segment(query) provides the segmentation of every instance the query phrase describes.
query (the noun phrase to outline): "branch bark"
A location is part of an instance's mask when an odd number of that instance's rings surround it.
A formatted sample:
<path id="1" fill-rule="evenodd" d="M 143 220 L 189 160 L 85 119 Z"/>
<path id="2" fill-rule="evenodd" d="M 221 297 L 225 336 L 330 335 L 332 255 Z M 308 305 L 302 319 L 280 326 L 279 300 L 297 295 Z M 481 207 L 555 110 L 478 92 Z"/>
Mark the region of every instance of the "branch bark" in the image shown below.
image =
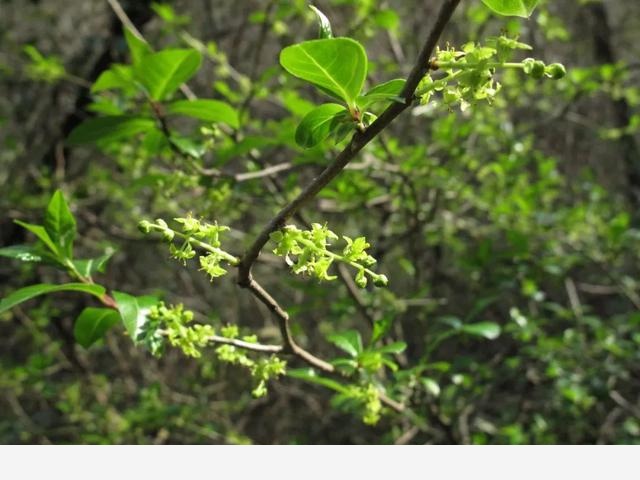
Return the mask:
<path id="1" fill-rule="evenodd" d="M 343 170 L 350 161 L 354 159 L 359 152 L 413 103 L 414 94 L 419 83 L 429 69 L 429 60 L 445 28 L 461 0 L 445 0 L 439 12 L 438 16 L 408 77 L 401 96 L 405 102 L 393 102 L 376 121 L 363 132 L 357 132 L 347 146 L 338 155 L 333 162 L 296 197 L 292 202 L 287 205 L 265 226 L 252 245 L 248 248 L 239 265 L 238 284 L 243 287 L 248 287 L 251 281 L 251 269 L 262 249 L 269 239 L 271 233 L 283 227 L 288 219 L 299 210 L 302 206 L 310 201 Z"/>

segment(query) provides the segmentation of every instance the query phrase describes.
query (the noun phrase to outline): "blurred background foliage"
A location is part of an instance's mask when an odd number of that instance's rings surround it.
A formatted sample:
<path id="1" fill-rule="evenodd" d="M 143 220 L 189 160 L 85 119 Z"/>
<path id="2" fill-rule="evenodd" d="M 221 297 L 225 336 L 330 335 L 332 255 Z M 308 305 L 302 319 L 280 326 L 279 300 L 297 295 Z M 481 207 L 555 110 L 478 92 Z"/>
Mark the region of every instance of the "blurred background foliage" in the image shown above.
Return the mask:
<path id="1" fill-rule="evenodd" d="M 640 201 L 640 3 L 620 0 L 547 1 L 527 20 L 495 17 L 480 2 L 464 1 L 443 39 L 456 46 L 506 32 L 533 46 L 536 58 L 566 64 L 569 76 L 557 82 L 541 82 L 510 71 L 501 76 L 502 89 L 493 105 L 479 104 L 461 113 L 434 103 L 418 107 L 399 119 L 301 213 L 308 222 L 325 222 L 339 234 L 368 237 L 379 270 L 390 278 L 389 288 L 354 292 L 341 283 L 323 283 L 291 275 L 283 263 L 265 251 L 254 273 L 291 313 L 295 335 L 312 351 L 329 357 L 338 353 L 325 338 L 331 332 L 356 328 L 368 339 L 374 326 L 389 328 L 390 338 L 407 342 L 408 348 L 397 360 L 402 368 L 387 379 L 394 397 L 405 398 L 421 421 L 389 413 L 374 427 L 333 405 L 329 391 L 286 377 L 272 383 L 267 398 L 253 399 L 250 379 L 238 368 L 220 363 L 205 353 L 197 362 L 170 351 L 160 360 L 132 346 L 119 330 L 111 331 L 103 342 L 87 351 L 73 342 L 73 320 L 92 300 L 64 294 L 35 300 L 0 316 L 0 443 L 640 443 L 640 292 L 638 208 Z M 318 35 L 314 14 L 303 0 L 183 0 L 159 5 L 145 0 L 120 2 L 130 18 L 154 47 L 195 47 L 205 54 L 205 64 L 189 87 L 200 96 L 225 100 L 241 111 L 241 136 L 226 144 L 214 131 L 202 133 L 216 148 L 215 166 L 241 173 L 288 161 L 294 166 L 273 177 L 238 183 L 194 174 L 169 152 L 156 151 L 143 142 L 126 142 L 105 148 L 69 148 L 64 139 L 81 120 L 114 107 L 92 95 L 88 88 L 109 65 L 129 58 L 122 27 L 106 1 L 6 0 L 0 1 L 0 246 L 24 243 L 29 237 L 12 220 L 37 221 L 54 188 L 64 188 L 78 222 L 78 250 L 86 256 L 117 250 L 100 283 L 137 294 L 160 294 L 170 303 L 181 303 L 213 322 L 237 324 L 267 339 L 279 337 L 269 313 L 229 279 L 211 284 L 204 275 L 170 260 L 162 242 L 139 235 L 138 219 L 195 215 L 231 226 L 237 253 L 249 244 L 266 221 L 330 161 L 337 149 L 299 149 L 293 140 L 295 125 L 319 95 L 282 71 L 277 55 L 284 46 Z M 429 28 L 439 1 L 318 0 L 316 4 L 331 20 L 335 34 L 352 36 L 367 46 L 370 84 L 406 75 Z M 50 267 L 0 260 L 0 296 L 28 283 L 63 281 Z"/>

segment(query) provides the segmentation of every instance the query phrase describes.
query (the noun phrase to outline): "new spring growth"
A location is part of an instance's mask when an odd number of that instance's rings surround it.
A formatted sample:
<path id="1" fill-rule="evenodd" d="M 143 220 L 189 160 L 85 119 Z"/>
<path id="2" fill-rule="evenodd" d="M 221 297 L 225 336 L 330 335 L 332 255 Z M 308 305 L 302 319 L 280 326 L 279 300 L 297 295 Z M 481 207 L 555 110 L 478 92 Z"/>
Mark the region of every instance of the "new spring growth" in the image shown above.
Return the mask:
<path id="1" fill-rule="evenodd" d="M 221 248 L 221 243 L 220 239 L 221 233 L 228 231 L 230 227 L 204 222 L 189 215 L 186 217 L 173 219 L 181 226 L 177 230 L 171 229 L 163 219 L 156 219 L 155 223 L 144 220 L 139 223 L 139 228 L 143 233 L 147 234 L 153 231 L 161 233 L 164 240 L 170 244 L 169 249 L 171 256 L 186 265 L 186 262 L 196 256 L 195 247 L 207 253 L 198 256 L 201 270 L 208 274 L 212 280 L 227 273 L 227 270 L 223 267 L 223 263 L 235 266 L 239 263 L 239 259 Z M 174 243 L 175 238 L 182 241 L 178 244 Z"/>
<path id="2" fill-rule="evenodd" d="M 209 325 L 196 324 L 190 325 L 194 317 L 193 312 L 184 309 L 182 304 L 175 306 L 166 306 L 162 301 L 149 310 L 145 322 L 137 339 L 142 344 L 155 356 L 161 356 L 165 349 L 167 341 L 171 346 L 181 349 L 186 356 L 197 358 L 201 357 L 200 348 L 206 346 L 210 339 L 215 334 L 213 327 Z"/>
<path id="3" fill-rule="evenodd" d="M 495 79 L 495 72 L 501 69 L 517 69 L 534 78 L 541 79 L 545 77 L 556 80 L 563 78 L 567 74 L 564 66 L 558 63 L 547 65 L 542 61 L 531 58 L 527 58 L 520 62 L 512 62 L 508 61 L 516 50 L 531 50 L 533 47 L 508 37 L 502 36 L 487 40 L 485 45 L 470 43 L 463 46 L 461 50 L 450 48 L 442 50 L 438 49 L 434 58 L 430 61 L 429 68 L 434 74 L 427 74 L 419 84 L 416 94 L 422 104 L 427 104 L 434 92 L 440 92 L 444 104 L 451 108 L 458 103 L 463 111 L 481 100 L 491 103 L 502 87 Z M 434 72 L 439 72 L 440 76 L 436 77 Z"/>
<path id="4" fill-rule="evenodd" d="M 324 225 L 313 223 L 311 230 L 302 231 L 293 225 L 287 225 L 282 229 L 271 234 L 271 238 L 277 245 L 273 252 L 277 255 L 284 257 L 286 262 L 296 274 L 306 274 L 315 277 L 320 280 L 333 280 L 338 277 L 329 274 L 329 269 L 334 261 L 342 262 L 356 269 L 355 283 L 362 288 L 366 286 L 370 277 L 375 286 L 387 286 L 388 280 L 385 275 L 376 273 L 369 268 L 377 261 L 365 251 L 370 247 L 363 236 L 355 239 L 345 236 L 341 237 L 347 243 L 340 254 L 333 252 L 328 249 L 331 240 L 339 240 L 338 236 Z"/>

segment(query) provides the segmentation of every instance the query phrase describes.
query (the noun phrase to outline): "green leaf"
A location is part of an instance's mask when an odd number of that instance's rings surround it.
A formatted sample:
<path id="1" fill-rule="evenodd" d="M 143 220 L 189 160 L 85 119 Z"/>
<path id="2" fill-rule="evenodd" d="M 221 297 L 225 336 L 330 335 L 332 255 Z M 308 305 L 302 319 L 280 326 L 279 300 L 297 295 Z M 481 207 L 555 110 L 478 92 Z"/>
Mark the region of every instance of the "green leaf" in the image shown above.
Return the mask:
<path id="1" fill-rule="evenodd" d="M 118 89 L 126 91 L 133 91 L 135 86 L 133 75 L 133 71 L 131 67 L 127 65 L 114 64 L 107 70 L 101 73 L 91 87 L 93 93 L 108 90 L 114 90 Z"/>
<path id="2" fill-rule="evenodd" d="M 491 340 L 498 338 L 501 332 L 501 327 L 497 323 L 491 322 L 478 322 L 480 323 L 469 324 L 462 326 L 462 331 L 468 334 L 476 336 L 480 336 L 485 338 Z"/>
<path id="3" fill-rule="evenodd" d="M 58 248 L 59 253 L 66 258 L 71 259 L 72 257 L 73 242 L 76 235 L 76 222 L 61 191 L 57 190 L 53 195 L 50 200 L 45 213 L 44 226 L 52 241 Z"/>
<path id="4" fill-rule="evenodd" d="M 370 105 L 379 102 L 385 102 L 397 100 L 402 102 L 403 100 L 399 96 L 403 89 L 406 82 L 404 79 L 395 79 L 378 85 L 374 87 L 365 94 L 357 98 L 357 103 L 360 109 L 365 109 Z"/>
<path id="5" fill-rule="evenodd" d="M 90 307 L 84 309 L 76 320 L 74 327 L 74 337 L 77 343 L 87 349 L 98 340 L 104 336 L 108 330 L 120 321 L 120 315 L 116 310 L 104 308 L 94 308 Z"/>
<path id="6" fill-rule="evenodd" d="M 322 39 L 332 38 L 333 36 L 331 25 L 326 15 L 322 12 L 316 7 L 310 4 L 309 7 L 316 15 L 319 27 L 319 32 L 318 37 Z"/>
<path id="7" fill-rule="evenodd" d="M 407 348 L 407 344 L 404 342 L 394 342 L 376 349 L 377 352 L 383 353 L 398 354 L 403 352 Z"/>
<path id="8" fill-rule="evenodd" d="M 293 378 L 295 378 L 326 387 L 340 393 L 346 394 L 349 391 L 347 387 L 332 379 L 319 376 L 317 374 L 313 369 L 309 368 L 307 369 L 297 369 L 287 370 L 287 375 Z"/>
<path id="9" fill-rule="evenodd" d="M 436 381 L 431 378 L 427 377 L 422 377 L 421 380 L 427 392 L 436 397 L 440 395 L 441 390 L 439 385 Z"/>
<path id="10" fill-rule="evenodd" d="M 25 262 L 31 262 L 36 263 L 43 262 L 45 259 L 42 253 L 36 248 L 29 245 L 15 245 L 7 247 L 0 248 L 0 256 L 16 259 Z"/>
<path id="11" fill-rule="evenodd" d="M 121 292 L 114 291 L 113 296 L 116 301 L 123 323 L 132 341 L 136 342 L 143 325 L 146 321 L 146 317 L 151 307 L 158 303 L 158 298 L 151 296 L 143 296 L 137 297 Z"/>
<path id="12" fill-rule="evenodd" d="M 125 28 L 124 31 L 125 39 L 129 49 L 131 55 L 132 61 L 134 65 L 138 64 L 143 58 L 153 52 L 150 46 L 145 41 L 134 34 L 129 28 Z"/>
<path id="13" fill-rule="evenodd" d="M 354 330 L 348 330 L 348 331 L 331 334 L 327 336 L 328 340 L 354 358 L 361 354 L 363 350 L 362 341 L 361 337 L 358 331 Z"/>
<path id="14" fill-rule="evenodd" d="M 485 5 L 498 14 L 506 16 L 518 16 L 527 18 L 531 15 L 539 2 L 539 0 L 482 0 Z"/>
<path id="15" fill-rule="evenodd" d="M 362 89 L 365 80 L 367 69 L 367 59 L 365 51 L 361 44 L 349 38 L 331 38 L 304 42 L 287 47 L 281 51 L 280 62 L 284 69 L 293 75 L 314 84 L 326 93 L 342 100 L 351 108 L 355 108 L 355 101 Z"/>
<path id="16" fill-rule="evenodd" d="M 332 103 L 319 106 L 307 113 L 298 126 L 295 133 L 295 139 L 297 144 L 305 148 L 310 148 L 323 141 L 328 137 L 335 126 L 335 121 L 339 115 L 346 111 L 345 107 L 341 105 Z"/>
<path id="17" fill-rule="evenodd" d="M 138 64 L 134 65 L 134 74 L 138 81 L 146 87 L 150 97 L 154 100 L 161 100 L 174 93 L 180 86 L 191 78 L 199 69 L 202 58 L 200 53 L 193 49 L 170 49 L 147 55 L 142 58 Z"/>
<path id="18" fill-rule="evenodd" d="M 58 249 L 43 226 L 39 225 L 26 223 L 19 220 L 14 220 L 15 223 L 33 233 L 40 240 L 58 257 L 59 255 Z"/>
<path id="19" fill-rule="evenodd" d="M 239 127 L 239 119 L 237 111 L 227 103 L 215 100 L 182 100 L 175 101 L 167 105 L 166 109 L 168 114 L 183 115 L 214 123 L 222 122 L 236 129 Z"/>
<path id="20" fill-rule="evenodd" d="M 111 141 L 134 136 L 140 133 L 155 129 L 155 121 L 147 117 L 122 115 L 124 116 L 109 116 L 94 118 L 85 121 L 75 128 L 68 137 L 68 143 L 71 145 L 78 145 L 98 142 L 103 141 Z"/>
<path id="21" fill-rule="evenodd" d="M 105 288 L 99 285 L 79 283 L 70 283 L 61 285 L 45 284 L 38 284 L 26 287 L 13 292 L 9 295 L 0 301 L 0 314 L 23 302 L 40 295 L 63 291 L 75 291 L 87 293 L 101 298 L 105 293 Z"/>
<path id="22" fill-rule="evenodd" d="M 78 272 L 85 277 L 89 277 L 96 272 L 103 273 L 106 265 L 109 260 L 115 252 L 115 250 L 99 257 L 88 259 L 83 259 L 73 260 L 72 262 Z"/>

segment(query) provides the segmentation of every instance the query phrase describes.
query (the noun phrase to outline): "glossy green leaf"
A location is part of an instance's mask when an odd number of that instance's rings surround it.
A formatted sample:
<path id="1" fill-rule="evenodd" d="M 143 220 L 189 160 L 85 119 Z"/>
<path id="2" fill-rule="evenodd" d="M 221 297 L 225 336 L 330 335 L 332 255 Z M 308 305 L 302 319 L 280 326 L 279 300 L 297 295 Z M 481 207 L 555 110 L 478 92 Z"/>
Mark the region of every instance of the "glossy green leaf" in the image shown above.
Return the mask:
<path id="1" fill-rule="evenodd" d="M 80 283 L 69 283 L 60 285 L 46 284 L 39 284 L 28 286 L 13 292 L 9 295 L 0 301 L 0 314 L 21 303 L 40 295 L 57 292 L 66 291 L 76 291 L 90 294 L 101 298 L 105 293 L 105 288 L 99 285 L 92 284 L 92 285 Z"/>
<path id="2" fill-rule="evenodd" d="M 113 251 L 99 257 L 88 259 L 83 259 L 73 260 L 73 264 L 80 274 L 86 277 L 90 277 L 92 275 L 97 272 L 102 273 L 104 272 L 106 265 L 109 260 L 113 255 L 116 251 Z"/>
<path id="3" fill-rule="evenodd" d="M 120 314 L 116 310 L 104 308 L 94 308 L 90 307 L 84 309 L 76 320 L 74 327 L 74 337 L 77 343 L 86 348 L 88 348 L 105 335 L 108 330 L 120 321 Z"/>
<path id="4" fill-rule="evenodd" d="M 485 338 L 491 340 L 498 338 L 501 332 L 501 327 L 497 323 L 491 322 L 478 322 L 480 323 L 468 324 L 464 325 L 461 330 L 466 333 L 471 335 L 484 337 Z"/>
<path id="5" fill-rule="evenodd" d="M 25 262 L 31 262 L 36 263 L 43 262 L 45 259 L 41 251 L 36 248 L 29 245 L 14 245 L 8 247 L 0 248 L 0 256 L 19 260 Z"/>
<path id="6" fill-rule="evenodd" d="M 138 64 L 143 58 L 153 52 L 150 46 L 142 39 L 137 36 L 129 29 L 125 27 L 124 31 L 125 39 L 129 49 L 131 55 L 132 61 L 134 65 Z"/>
<path id="7" fill-rule="evenodd" d="M 351 356 L 356 357 L 362 353 L 363 349 L 361 336 L 357 330 L 349 330 L 348 331 L 331 334 L 327 336 L 328 340 Z"/>
<path id="8" fill-rule="evenodd" d="M 127 65 L 114 64 L 107 70 L 101 73 L 91 87 L 91 92 L 98 92 L 108 90 L 118 90 L 131 91 L 135 90 L 135 85 L 132 68 Z"/>
<path id="9" fill-rule="evenodd" d="M 512 16 L 529 17 L 536 7 L 540 0 L 482 0 L 485 5 L 498 14 L 506 16 Z"/>
<path id="10" fill-rule="evenodd" d="M 62 256 L 71 259 L 72 257 L 73 242 L 76 235 L 76 222 L 61 191 L 57 190 L 50 199 L 45 213 L 44 222 L 44 227 L 52 241 L 58 248 L 58 250 Z"/>
<path id="11" fill-rule="evenodd" d="M 330 134 L 335 124 L 336 118 L 342 113 L 346 111 L 345 107 L 341 105 L 331 103 L 319 106 L 307 113 L 298 126 L 295 133 L 295 139 L 297 144 L 305 148 L 310 148 L 326 139 Z"/>
<path id="12" fill-rule="evenodd" d="M 319 376 L 313 369 L 309 368 L 307 369 L 295 369 L 287 370 L 287 375 L 293 378 L 295 378 L 326 387 L 340 393 L 348 393 L 348 388 L 333 379 Z"/>
<path id="13" fill-rule="evenodd" d="M 155 121 L 147 117 L 122 115 L 124 116 L 108 116 L 89 119 L 82 123 L 72 131 L 68 138 L 69 145 L 76 145 L 117 140 L 123 138 L 132 137 L 138 134 L 149 131 L 155 128 Z"/>
<path id="14" fill-rule="evenodd" d="M 114 291 L 113 296 L 116 301 L 124 326 L 131 339 L 135 342 L 146 320 L 146 316 L 152 306 L 158 304 L 158 298 L 151 296 L 143 296 L 137 297 L 121 292 Z"/>
<path id="15" fill-rule="evenodd" d="M 333 36 L 332 30 L 330 22 L 324 13 L 316 7 L 312 5 L 309 5 L 309 8 L 315 13 L 319 27 L 319 32 L 318 37 L 322 39 L 328 38 L 332 38 Z"/>
<path id="16" fill-rule="evenodd" d="M 374 87 L 365 94 L 357 98 L 357 104 L 361 109 L 365 109 L 372 104 L 380 102 L 399 101 L 404 101 L 399 96 L 403 89 L 406 82 L 404 79 L 395 79 L 378 85 Z"/>
<path id="17" fill-rule="evenodd" d="M 58 257 L 58 250 L 55 244 L 43 226 L 39 225 L 26 223 L 19 220 L 14 220 L 15 223 L 26 229 L 36 235 L 37 238 L 44 243 L 46 247 L 50 249 Z"/>
<path id="18" fill-rule="evenodd" d="M 216 123 L 221 122 L 235 128 L 239 128 L 239 119 L 237 111 L 227 103 L 215 100 L 181 100 L 170 103 L 166 107 L 167 114 L 179 115 L 183 115 L 199 119 L 208 122 Z"/>
<path id="19" fill-rule="evenodd" d="M 284 69 L 293 75 L 315 85 L 325 92 L 343 101 L 351 107 L 355 107 L 355 101 L 362 89 L 365 80 L 367 69 L 367 59 L 365 51 L 361 44 L 349 38 L 331 38 L 304 42 L 287 47 L 280 53 L 280 62 Z"/>
<path id="20" fill-rule="evenodd" d="M 134 75 L 139 82 L 146 87 L 149 95 L 153 100 L 162 100 L 175 92 L 180 86 L 191 78 L 199 69 L 202 58 L 200 53 L 193 49 L 169 49 L 144 56 L 138 64 L 134 65 Z"/>

